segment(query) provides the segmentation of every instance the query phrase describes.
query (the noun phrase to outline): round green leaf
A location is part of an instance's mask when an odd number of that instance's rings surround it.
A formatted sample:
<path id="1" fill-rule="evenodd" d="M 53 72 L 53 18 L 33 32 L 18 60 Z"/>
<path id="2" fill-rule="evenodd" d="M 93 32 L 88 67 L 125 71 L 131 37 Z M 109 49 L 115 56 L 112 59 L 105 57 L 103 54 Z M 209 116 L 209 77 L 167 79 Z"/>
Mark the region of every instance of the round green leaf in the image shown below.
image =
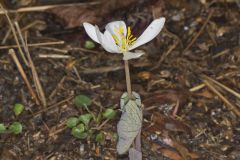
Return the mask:
<path id="1" fill-rule="evenodd" d="M 80 131 L 81 133 L 85 131 L 85 125 L 83 123 L 79 123 L 81 124 L 77 125 L 77 127 Z"/>
<path id="2" fill-rule="evenodd" d="M 74 104 L 78 107 L 86 107 L 90 105 L 91 105 L 91 99 L 88 97 L 84 95 L 79 95 L 75 97 L 74 100 Z"/>
<path id="3" fill-rule="evenodd" d="M 86 132 L 82 132 L 81 129 L 77 128 L 79 127 L 75 127 L 71 129 L 73 130 L 72 131 L 71 134 L 75 137 L 80 139 L 84 139 L 87 138 L 88 134 Z"/>
<path id="4" fill-rule="evenodd" d="M 70 117 L 69 119 L 68 117 L 67 123 L 67 127 L 72 128 L 76 126 L 77 126 L 77 125 L 79 121 L 79 119 L 75 117 Z"/>
<path id="5" fill-rule="evenodd" d="M 19 122 L 15 122 L 13 123 L 9 126 L 9 130 L 11 133 L 18 134 L 22 133 L 22 124 Z"/>
<path id="6" fill-rule="evenodd" d="M 104 142 L 105 138 L 105 136 L 103 132 L 101 132 L 97 134 L 96 137 L 96 141 L 100 143 Z"/>
<path id="7" fill-rule="evenodd" d="M 116 111 L 110 108 L 108 108 L 108 110 L 107 108 L 103 114 L 103 117 L 109 119 L 113 119 L 116 115 Z"/>
<path id="8" fill-rule="evenodd" d="M 23 112 L 24 108 L 24 106 L 22 104 L 18 103 L 14 105 L 14 112 L 16 116 L 18 116 Z"/>
<path id="9" fill-rule="evenodd" d="M 87 49 L 91 49 L 95 48 L 95 43 L 92 41 L 86 40 L 88 41 L 85 41 L 84 47 Z"/>
<path id="10" fill-rule="evenodd" d="M 0 134 L 3 133 L 5 133 L 6 129 L 5 125 L 1 123 L 0 124 Z"/>
<path id="11" fill-rule="evenodd" d="M 81 115 L 79 118 L 79 122 L 80 121 L 86 125 L 87 126 L 92 118 L 92 115 L 88 113 L 88 114 Z"/>

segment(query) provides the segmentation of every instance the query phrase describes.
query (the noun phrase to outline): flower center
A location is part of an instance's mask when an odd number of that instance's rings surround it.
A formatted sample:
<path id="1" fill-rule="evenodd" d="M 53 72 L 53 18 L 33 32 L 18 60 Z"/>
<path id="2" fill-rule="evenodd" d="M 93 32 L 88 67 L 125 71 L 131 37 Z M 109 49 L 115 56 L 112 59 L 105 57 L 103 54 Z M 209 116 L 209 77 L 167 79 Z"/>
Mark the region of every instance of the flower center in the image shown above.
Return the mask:
<path id="1" fill-rule="evenodd" d="M 116 33 L 111 36 L 114 38 L 115 42 L 119 47 L 122 52 L 124 52 L 128 51 L 128 48 L 134 44 L 136 40 L 136 37 L 133 36 L 131 32 L 131 28 L 129 26 L 127 30 L 127 34 L 125 37 L 124 31 L 124 27 L 122 26 L 117 27 L 119 28 L 115 28 L 114 32 Z"/>

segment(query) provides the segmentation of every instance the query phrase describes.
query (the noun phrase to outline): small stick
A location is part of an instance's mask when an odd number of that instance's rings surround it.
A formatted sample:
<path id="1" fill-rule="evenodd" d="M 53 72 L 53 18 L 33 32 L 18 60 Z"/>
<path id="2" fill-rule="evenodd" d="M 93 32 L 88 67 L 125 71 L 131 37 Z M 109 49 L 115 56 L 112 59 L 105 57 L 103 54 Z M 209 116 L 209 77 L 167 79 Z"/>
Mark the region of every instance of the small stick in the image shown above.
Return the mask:
<path id="1" fill-rule="evenodd" d="M 231 102 L 226 99 L 215 87 L 214 89 L 214 86 L 210 84 L 207 80 L 203 80 L 203 81 L 209 89 L 219 97 L 226 105 L 229 109 L 230 110 L 234 112 L 239 118 L 240 116 L 240 112 L 237 107 L 236 107 L 232 104 L 231 103 Z"/>
<path id="2" fill-rule="evenodd" d="M 42 103 L 42 104 L 45 108 L 47 105 L 47 104 L 44 91 L 43 90 L 42 86 L 40 82 L 39 77 L 36 70 L 35 66 L 30 55 L 30 53 L 27 46 L 27 33 L 24 41 L 23 36 L 23 34 L 22 36 L 21 30 L 19 26 L 18 22 L 14 22 L 17 32 L 19 36 L 25 52 L 27 55 L 28 60 L 29 64 L 30 69 L 31 68 L 33 80 L 36 87 L 37 94 Z"/>
<path id="3" fill-rule="evenodd" d="M 28 47 L 36 47 L 43 46 L 54 45 L 63 44 L 66 42 L 62 41 L 57 41 L 55 42 L 44 42 L 40 43 L 28 44 Z M 18 45 L 9 45 L 7 46 L 0 46 L 0 51 L 2 49 L 17 48 L 18 48 Z M 23 47 L 21 44 L 20 47 Z"/>
<path id="4" fill-rule="evenodd" d="M 43 49 L 51 51 L 58 52 L 65 54 L 66 54 L 70 51 L 63 49 L 56 48 L 48 47 L 39 47 L 39 49 Z"/>
<path id="5" fill-rule="evenodd" d="M 28 66 L 29 65 L 25 56 L 22 50 L 18 39 L 17 36 L 14 26 L 11 21 L 10 17 L 9 17 L 7 12 L 0 3 L 0 7 L 3 11 L 3 12 L 5 15 L 8 21 L 13 34 L 15 40 L 17 45 L 17 49 L 18 48 L 22 58 L 26 66 Z"/>
<path id="6" fill-rule="evenodd" d="M 190 92 L 194 92 L 199 90 L 205 87 L 206 85 L 203 83 L 198 85 L 194 87 L 193 87 L 190 89 L 189 90 Z M 233 76 L 237 73 L 239 72 L 234 71 L 232 72 L 227 73 L 224 75 L 219 76 L 215 79 L 220 80 L 228 76 L 231 77 L 229 76 Z"/>
<path id="7" fill-rule="evenodd" d="M 221 87 L 235 96 L 240 99 L 240 94 L 230 88 L 215 80 L 207 76 L 203 76 L 206 78 L 216 84 Z"/>
<path id="8" fill-rule="evenodd" d="M 74 98 L 73 96 L 69 96 L 69 97 L 63 100 L 52 105 L 37 112 L 32 115 L 33 117 L 38 115 L 47 111 L 55 108 L 59 106 L 62 107 L 59 105 L 61 105 L 69 101 Z"/>
<path id="9" fill-rule="evenodd" d="M 126 82 L 127 88 L 128 96 L 131 100 L 132 96 L 132 95 L 131 92 L 132 94 L 131 86 L 131 82 L 129 69 L 129 65 L 128 60 L 124 60 L 125 74 L 126 78 Z"/>
<path id="10" fill-rule="evenodd" d="M 32 96 L 32 98 L 37 102 L 35 103 L 39 105 L 39 102 L 37 97 L 32 87 L 31 86 L 31 85 L 28 79 L 27 78 L 26 74 L 23 69 L 18 59 L 14 50 L 12 49 L 9 50 L 9 55 L 11 56 L 17 67 L 25 83 L 26 84 L 31 96 Z"/>
<path id="11" fill-rule="evenodd" d="M 183 53 L 189 49 L 195 42 L 202 33 L 205 28 L 207 25 L 209 21 L 213 14 L 213 10 L 211 10 L 210 13 L 209 13 L 207 18 L 203 25 L 199 31 L 195 36 L 184 50 Z"/>
<path id="12" fill-rule="evenodd" d="M 73 58 L 71 56 L 67 55 L 53 54 L 39 54 L 38 57 L 41 58 L 47 58 L 60 59 L 66 59 Z"/>
<path id="13" fill-rule="evenodd" d="M 10 10 L 7 12 L 12 13 L 16 13 L 27 12 L 42 11 L 49 9 L 52 9 L 58 7 L 66 7 L 77 6 L 81 6 L 96 5 L 101 3 L 99 2 L 89 2 L 87 3 L 79 3 L 65 4 L 49 5 L 39 6 L 29 7 L 25 7 L 14 10 Z M 0 14 L 4 14 L 4 11 L 0 11 Z"/>

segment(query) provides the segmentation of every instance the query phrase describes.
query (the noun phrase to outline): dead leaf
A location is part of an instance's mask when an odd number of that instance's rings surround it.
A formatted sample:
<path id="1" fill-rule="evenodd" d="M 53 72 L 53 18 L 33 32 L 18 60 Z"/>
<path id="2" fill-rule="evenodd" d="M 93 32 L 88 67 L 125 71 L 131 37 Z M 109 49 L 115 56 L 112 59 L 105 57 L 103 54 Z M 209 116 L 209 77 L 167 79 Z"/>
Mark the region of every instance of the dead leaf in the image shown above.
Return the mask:
<path id="1" fill-rule="evenodd" d="M 171 104 L 175 104 L 175 106 L 174 112 L 176 111 L 175 109 L 177 109 L 177 110 L 185 105 L 189 96 L 190 96 L 189 92 L 184 90 L 180 90 L 176 91 L 174 90 L 170 90 L 168 91 L 155 92 L 151 94 L 150 94 L 145 97 L 144 98 L 143 103 L 146 107 L 147 108 L 152 106 L 155 105 L 160 106 L 158 105 Z"/>
<path id="2" fill-rule="evenodd" d="M 180 154 L 184 159 L 185 160 L 190 159 L 188 158 L 193 159 L 197 159 L 200 157 L 195 153 L 193 153 L 189 152 L 189 151 L 186 147 L 175 140 L 171 140 L 173 141 L 173 145 Z"/>
<path id="3" fill-rule="evenodd" d="M 191 134 L 191 129 L 186 125 L 184 123 L 172 118 L 166 116 L 160 113 L 153 113 L 152 120 L 154 124 L 152 127 L 155 128 L 155 131 L 159 130 L 161 131 L 165 130 L 177 132 L 182 132 L 187 133 L 191 135 L 192 133 Z"/>
<path id="4" fill-rule="evenodd" d="M 214 95 L 212 93 L 205 89 L 205 90 L 202 91 L 202 92 L 195 94 L 199 96 L 200 96 L 211 99 L 212 97 L 213 99 Z"/>
<path id="5" fill-rule="evenodd" d="M 128 7 L 133 3 L 138 1 L 136 0 L 121 1 L 113 0 L 105 0 L 100 4 L 101 5 L 84 8 L 81 6 L 60 7 L 58 7 L 51 9 L 50 9 L 46 11 L 56 15 L 64 20 L 66 24 L 65 24 L 67 28 L 72 28 L 81 26 L 84 22 L 88 22 L 90 23 L 97 24 L 101 23 L 103 19 L 105 19 L 107 15 L 114 11 L 114 12 L 117 10 L 128 6 Z"/>
<path id="6" fill-rule="evenodd" d="M 146 80 L 150 79 L 150 78 L 152 75 L 150 72 L 144 71 L 142 72 L 141 72 L 137 74 L 138 78 L 140 78 L 142 80 Z"/>
<path id="7" fill-rule="evenodd" d="M 173 160 L 184 160 L 177 152 L 167 149 L 163 148 L 159 150 L 163 156 L 167 157 Z"/>

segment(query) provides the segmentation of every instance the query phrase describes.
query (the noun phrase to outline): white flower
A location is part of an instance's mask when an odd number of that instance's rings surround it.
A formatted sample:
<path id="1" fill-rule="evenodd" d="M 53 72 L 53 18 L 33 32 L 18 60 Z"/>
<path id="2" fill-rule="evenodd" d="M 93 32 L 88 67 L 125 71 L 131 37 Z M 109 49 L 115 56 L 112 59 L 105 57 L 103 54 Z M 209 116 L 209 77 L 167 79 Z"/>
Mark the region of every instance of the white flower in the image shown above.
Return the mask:
<path id="1" fill-rule="evenodd" d="M 156 37 L 160 32 L 165 22 L 165 18 L 161 17 L 163 18 L 156 19 L 151 23 L 138 39 L 136 39 L 131 33 L 131 28 L 126 26 L 125 22 L 121 21 L 116 21 L 108 23 L 105 28 L 105 32 L 101 33 L 98 27 L 99 26 L 94 26 L 88 23 L 83 23 L 83 25 L 86 31 L 90 38 L 94 40 L 96 42 L 102 45 L 103 48 L 107 51 L 111 53 L 123 53 L 124 56 L 123 59 L 126 60 L 132 59 L 140 57 L 143 53 L 139 53 L 129 52 L 132 50 L 150 41 Z"/>

